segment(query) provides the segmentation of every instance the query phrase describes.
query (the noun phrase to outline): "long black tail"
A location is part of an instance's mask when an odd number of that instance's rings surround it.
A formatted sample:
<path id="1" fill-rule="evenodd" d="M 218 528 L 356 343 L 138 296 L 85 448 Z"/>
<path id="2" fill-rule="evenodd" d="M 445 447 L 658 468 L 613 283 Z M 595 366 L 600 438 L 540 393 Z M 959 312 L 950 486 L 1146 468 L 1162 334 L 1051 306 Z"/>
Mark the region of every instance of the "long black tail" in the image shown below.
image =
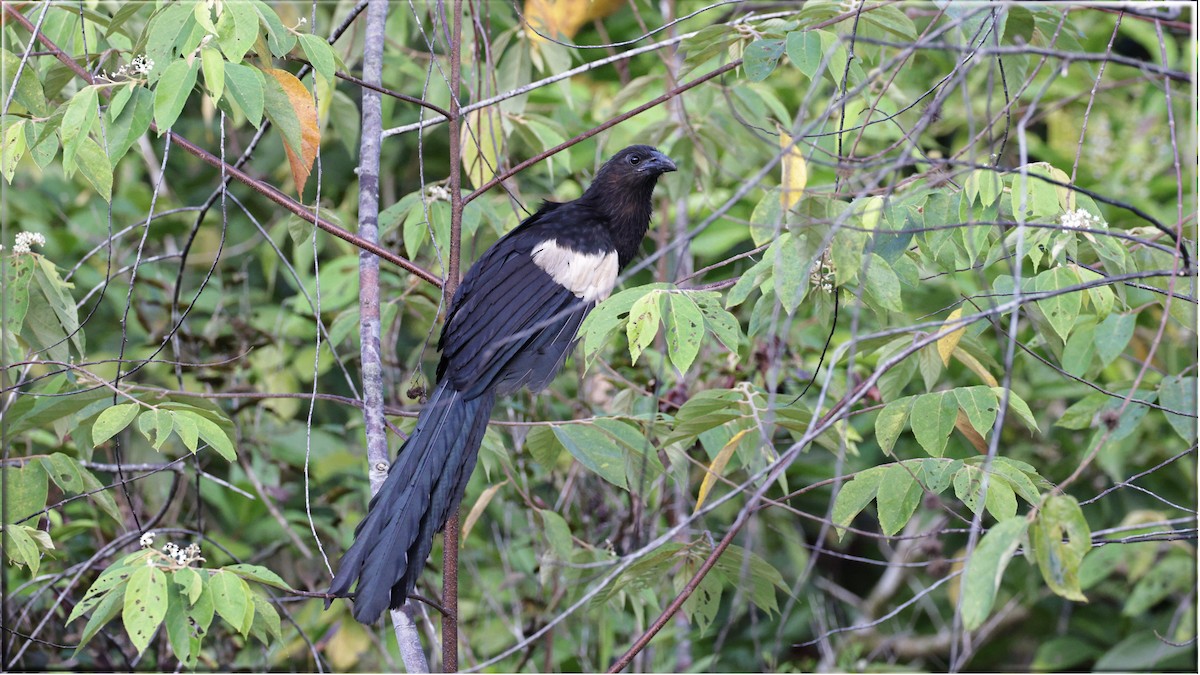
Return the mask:
<path id="1" fill-rule="evenodd" d="M 414 587 L 431 549 L 433 538 L 459 503 L 474 467 L 494 401 L 491 390 L 469 401 L 447 381 L 442 381 L 436 388 L 420 414 L 416 427 L 401 448 L 382 487 L 370 502 L 368 514 L 356 529 L 354 543 L 343 556 L 330 589 L 331 594 L 343 597 L 349 595 L 351 586 L 357 580 L 353 614 L 362 623 L 374 623 L 386 607 L 400 608 Z"/>

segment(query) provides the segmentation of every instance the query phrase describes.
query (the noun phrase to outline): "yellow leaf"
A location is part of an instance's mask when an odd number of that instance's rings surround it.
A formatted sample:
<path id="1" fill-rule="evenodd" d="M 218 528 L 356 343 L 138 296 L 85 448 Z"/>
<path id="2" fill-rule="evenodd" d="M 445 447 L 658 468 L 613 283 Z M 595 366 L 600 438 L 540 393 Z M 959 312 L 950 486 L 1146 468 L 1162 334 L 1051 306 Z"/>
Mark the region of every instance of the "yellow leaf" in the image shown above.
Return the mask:
<path id="1" fill-rule="evenodd" d="M 722 474 L 742 438 L 752 429 L 743 429 L 734 435 L 725 445 L 710 465 L 699 489 L 694 513 L 699 513 L 707 496 L 718 476 Z"/>
<path id="2" fill-rule="evenodd" d="M 460 540 L 460 545 L 464 545 L 471 530 L 499 489 L 503 487 L 509 481 L 506 479 L 500 483 L 489 487 L 480 495 L 463 522 Z"/>
<path id="3" fill-rule="evenodd" d="M 964 326 L 944 336 L 937 341 L 937 349 L 944 366 L 948 366 L 951 356 L 957 348 L 962 336 L 965 332 L 965 324 Z M 960 306 L 950 313 L 943 325 L 945 327 L 957 321 L 962 315 L 962 309 Z"/>
<path id="4" fill-rule="evenodd" d="M 530 42 L 536 43 L 545 40 L 540 36 L 573 38 L 582 27 L 590 21 L 608 16 L 625 4 L 627 0 L 526 0 L 524 7 L 524 15 L 527 25 L 533 29 L 529 34 Z"/>
<path id="5" fill-rule="evenodd" d="M 287 71 L 276 69 L 265 69 L 264 72 L 275 79 L 285 92 L 298 120 L 301 134 L 300 155 L 285 141 L 284 146 L 291 168 L 298 195 L 303 194 L 305 184 L 315 160 L 320 138 L 316 111 L 313 101 L 312 95 L 296 77 Z"/>
<path id="6" fill-rule="evenodd" d="M 970 423 L 969 419 L 960 407 L 955 422 L 955 426 L 980 454 L 986 454 L 988 449 L 987 442 Z"/>
<path id="7" fill-rule="evenodd" d="M 981 363 L 968 353 L 961 349 L 955 348 L 953 356 L 980 377 L 988 386 L 995 387 L 1000 386 L 995 378 Z"/>
<path id="8" fill-rule="evenodd" d="M 463 171 L 473 187 L 478 188 L 494 178 L 498 169 L 498 163 L 504 138 L 500 120 L 496 114 L 481 109 L 466 114 L 466 123 L 462 126 L 460 139 L 461 155 Z"/>
<path id="9" fill-rule="evenodd" d="M 781 160 L 781 201 L 784 212 L 789 210 L 797 204 L 802 197 L 807 181 L 807 167 L 806 162 L 799 146 L 793 144 L 793 138 L 780 127 L 780 148 L 786 150 Z"/>
<path id="10" fill-rule="evenodd" d="M 347 672 L 353 669 L 365 652 L 372 649 L 372 642 L 362 625 L 353 621 L 342 621 L 339 628 L 328 641 L 325 646 L 325 653 L 329 658 L 332 666 L 339 672 Z"/>

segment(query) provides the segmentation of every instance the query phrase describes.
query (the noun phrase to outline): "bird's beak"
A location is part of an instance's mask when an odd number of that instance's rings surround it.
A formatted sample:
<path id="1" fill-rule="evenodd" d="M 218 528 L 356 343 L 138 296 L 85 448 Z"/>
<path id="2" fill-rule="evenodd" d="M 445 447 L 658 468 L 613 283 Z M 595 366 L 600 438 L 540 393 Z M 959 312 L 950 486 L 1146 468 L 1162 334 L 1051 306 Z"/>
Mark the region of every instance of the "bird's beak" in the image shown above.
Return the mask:
<path id="1" fill-rule="evenodd" d="M 651 165 L 660 172 L 663 173 L 677 171 L 677 166 L 671 159 L 661 152 L 654 151 L 651 156 Z"/>

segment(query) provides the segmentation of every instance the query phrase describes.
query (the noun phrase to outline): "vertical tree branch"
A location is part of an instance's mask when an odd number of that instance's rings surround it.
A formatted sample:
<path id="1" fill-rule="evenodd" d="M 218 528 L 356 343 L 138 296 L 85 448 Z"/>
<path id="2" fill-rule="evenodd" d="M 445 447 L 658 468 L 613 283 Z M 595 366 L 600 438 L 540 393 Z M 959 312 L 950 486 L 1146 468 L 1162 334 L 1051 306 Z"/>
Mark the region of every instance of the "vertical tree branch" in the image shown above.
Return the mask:
<path id="1" fill-rule="evenodd" d="M 371 495 L 377 493 L 386 478 L 390 464 L 383 408 L 379 274 L 379 257 L 363 249 L 359 254 L 360 292 L 360 332 L 363 391 L 363 406 Z M 369 87 L 362 90 L 362 127 L 359 170 L 359 236 L 378 245 L 378 203 L 382 121 L 381 94 Z M 382 60 L 387 12 L 387 0 L 372 0 L 368 3 L 364 46 L 363 80 L 378 86 L 382 81 Z M 391 611 L 393 626 L 407 672 L 428 672 L 429 668 L 407 603 L 405 609 Z"/>
<path id="2" fill-rule="evenodd" d="M 462 26 L 462 0 L 454 0 L 452 14 L 452 31 L 450 45 L 450 72 L 449 131 L 451 218 L 450 246 L 446 278 L 443 288 L 448 303 L 453 297 L 459 281 L 462 213 L 464 204 L 461 185 L 461 120 L 460 109 Z M 457 508 L 450 514 L 443 531 L 443 589 L 442 604 L 445 610 L 442 616 L 442 636 L 443 672 L 457 672 L 458 618 L 457 614 L 459 518 Z"/>

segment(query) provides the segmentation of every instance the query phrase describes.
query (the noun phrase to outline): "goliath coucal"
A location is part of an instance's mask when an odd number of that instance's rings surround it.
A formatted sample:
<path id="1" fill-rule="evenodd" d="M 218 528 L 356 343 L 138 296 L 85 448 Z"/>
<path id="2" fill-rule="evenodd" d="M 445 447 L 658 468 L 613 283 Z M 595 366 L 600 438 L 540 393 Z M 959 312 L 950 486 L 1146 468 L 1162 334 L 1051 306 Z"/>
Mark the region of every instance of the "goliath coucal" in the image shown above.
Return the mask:
<path id="1" fill-rule="evenodd" d="M 511 394 L 523 387 L 539 392 L 554 378 L 574 344 L 576 332 L 587 313 L 612 292 L 617 276 L 638 251 L 651 219 L 653 190 L 660 175 L 677 169 L 670 159 L 650 146 L 634 145 L 619 152 L 601 167 L 589 189 L 579 199 L 564 203 L 546 202 L 536 213 L 490 247 L 468 271 L 451 302 L 439 344 L 442 354 L 437 370 L 437 384 L 363 520 L 356 529 L 354 543 L 344 555 L 329 592 L 345 597 L 356 580 L 354 618 L 367 624 L 376 621 L 385 608 L 398 608 L 406 601 L 429 554 L 434 536 L 459 504 L 474 466 L 496 396 Z"/>

